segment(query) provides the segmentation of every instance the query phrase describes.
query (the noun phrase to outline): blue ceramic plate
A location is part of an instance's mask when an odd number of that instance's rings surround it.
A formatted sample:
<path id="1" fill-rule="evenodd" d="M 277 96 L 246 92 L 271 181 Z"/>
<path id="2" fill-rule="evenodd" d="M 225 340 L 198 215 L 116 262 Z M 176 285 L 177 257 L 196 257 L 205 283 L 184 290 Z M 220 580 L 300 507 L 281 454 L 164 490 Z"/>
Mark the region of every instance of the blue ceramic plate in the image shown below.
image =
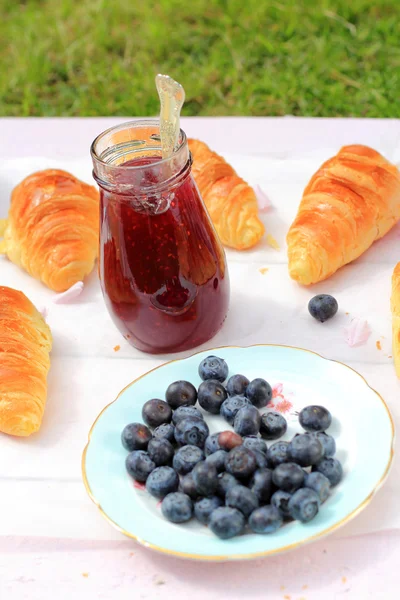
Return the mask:
<path id="1" fill-rule="evenodd" d="M 105 408 L 92 426 L 82 460 L 83 478 L 89 495 L 109 522 L 126 535 L 146 546 L 161 552 L 185 558 L 220 561 L 261 557 L 292 549 L 330 533 L 357 515 L 366 506 L 383 483 L 388 473 L 393 458 L 394 429 L 393 422 L 385 402 L 358 373 L 343 364 L 326 359 L 310 351 L 282 346 L 264 345 L 244 348 L 230 347 L 209 350 L 184 359 L 171 362 L 149 372 L 126 387 L 112 404 Z M 257 535 L 248 533 L 228 541 L 218 539 L 205 527 L 193 520 L 185 525 L 175 525 L 165 520 L 161 513 L 160 504 L 130 478 L 125 469 L 126 450 L 121 446 L 120 433 L 127 423 L 141 421 L 142 404 L 148 399 L 156 397 L 162 398 L 169 383 L 181 379 L 189 380 L 196 386 L 201 383 L 197 369 L 201 360 L 211 353 L 223 357 L 229 365 L 230 374 L 241 373 L 250 378 L 263 377 L 273 385 L 274 398 L 266 410 L 280 410 L 288 420 L 288 431 L 283 439 L 289 439 L 300 430 L 296 413 L 306 405 L 319 404 L 329 408 L 334 418 L 329 432 L 336 438 L 337 456 L 344 465 L 344 480 L 335 488 L 315 519 L 307 524 L 293 522 L 285 525 L 276 533 L 269 535 Z M 229 428 L 221 417 L 206 415 L 211 433 Z M 372 431 L 375 444 L 370 444 Z"/>

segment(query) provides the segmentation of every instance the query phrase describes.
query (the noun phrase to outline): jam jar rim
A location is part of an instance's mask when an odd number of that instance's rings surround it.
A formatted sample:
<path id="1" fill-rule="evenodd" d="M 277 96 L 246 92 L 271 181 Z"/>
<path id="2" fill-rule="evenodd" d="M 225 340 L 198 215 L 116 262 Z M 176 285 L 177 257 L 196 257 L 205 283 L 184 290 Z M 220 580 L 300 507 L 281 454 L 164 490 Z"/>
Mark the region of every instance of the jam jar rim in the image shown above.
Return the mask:
<path id="1" fill-rule="evenodd" d="M 123 164 L 117 165 L 104 161 L 95 150 L 95 148 L 100 139 L 115 130 L 129 126 L 134 127 L 138 127 L 155 126 L 159 128 L 160 119 L 142 119 L 138 118 L 130 121 L 126 121 L 117 125 L 115 125 L 101 132 L 93 141 L 90 148 L 90 153 L 93 160 L 117 172 L 122 169 L 136 171 L 145 168 L 141 165 L 134 165 L 124 166 Z M 152 166 L 158 166 L 162 164 L 166 164 L 174 159 L 187 144 L 187 137 L 185 132 L 181 129 L 179 131 L 179 147 L 174 151 L 170 157 L 165 158 L 161 158 L 153 163 Z"/>

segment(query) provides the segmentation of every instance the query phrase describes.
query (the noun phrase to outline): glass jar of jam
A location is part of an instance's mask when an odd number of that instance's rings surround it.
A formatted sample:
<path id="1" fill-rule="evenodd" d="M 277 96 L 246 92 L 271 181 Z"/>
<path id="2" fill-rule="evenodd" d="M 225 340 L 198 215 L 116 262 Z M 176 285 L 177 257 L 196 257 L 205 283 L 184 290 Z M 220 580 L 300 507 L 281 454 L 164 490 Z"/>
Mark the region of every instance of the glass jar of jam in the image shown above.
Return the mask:
<path id="1" fill-rule="evenodd" d="M 185 133 L 181 130 L 177 146 L 172 156 L 162 159 L 158 120 L 136 120 L 105 131 L 96 138 L 91 148 L 95 179 L 100 187 L 100 247 L 99 270 L 102 289 L 107 307 L 115 323 L 126 339 L 139 350 L 152 353 L 163 353 L 187 350 L 204 343 L 214 336 L 221 327 L 227 314 L 229 299 L 229 279 L 224 252 L 191 173 L 192 162 Z"/>

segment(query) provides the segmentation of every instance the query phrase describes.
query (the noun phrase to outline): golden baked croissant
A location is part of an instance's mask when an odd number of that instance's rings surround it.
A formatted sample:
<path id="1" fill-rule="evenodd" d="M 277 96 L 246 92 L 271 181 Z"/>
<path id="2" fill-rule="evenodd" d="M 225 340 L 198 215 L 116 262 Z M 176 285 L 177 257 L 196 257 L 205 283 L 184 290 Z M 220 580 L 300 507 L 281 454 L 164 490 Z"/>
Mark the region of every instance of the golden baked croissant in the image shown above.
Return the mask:
<path id="1" fill-rule="evenodd" d="M 45 406 L 47 391 L 47 375 L 50 365 L 49 353 L 52 345 L 52 339 L 50 330 L 43 318 L 30 301 L 22 292 L 6 287 L 0 287 L 0 432 L 18 436 L 28 436 L 40 428 Z"/>
<path id="2" fill-rule="evenodd" d="M 309 285 L 325 279 L 334 273 L 342 266 L 356 259 L 371 246 L 373 242 L 384 236 L 400 218 L 400 171 L 377 152 L 365 146 L 352 145 L 343 147 L 338 154 L 324 163 L 311 179 L 305 190 L 295 219 L 287 235 L 289 266 L 290 276 L 301 284 Z"/>
<path id="3" fill-rule="evenodd" d="M 4 239 L 0 244 L 0 253 L 5 253 L 11 261 L 25 269 L 30 275 L 40 280 L 53 290 L 59 292 L 65 291 L 92 271 L 98 250 L 99 230 L 99 196 L 96 189 L 62 170 L 49 169 L 28 176 L 13 190 L 8 218 L 0 227 L 3 231 Z"/>
<path id="4" fill-rule="evenodd" d="M 397 375 L 400 379 L 400 261 L 396 266 L 393 273 L 392 278 L 391 313 L 392 311 L 392 339 L 393 357 Z"/>
<path id="5" fill-rule="evenodd" d="M 258 216 L 258 209 L 257 200 L 253 189 L 237 175 L 234 169 L 220 156 L 211 150 L 205 143 L 189 138 L 189 147 L 193 157 L 193 166 L 192 173 L 222 243 L 227 246 L 240 250 L 249 248 L 255 245 L 264 236 L 265 228 Z"/>

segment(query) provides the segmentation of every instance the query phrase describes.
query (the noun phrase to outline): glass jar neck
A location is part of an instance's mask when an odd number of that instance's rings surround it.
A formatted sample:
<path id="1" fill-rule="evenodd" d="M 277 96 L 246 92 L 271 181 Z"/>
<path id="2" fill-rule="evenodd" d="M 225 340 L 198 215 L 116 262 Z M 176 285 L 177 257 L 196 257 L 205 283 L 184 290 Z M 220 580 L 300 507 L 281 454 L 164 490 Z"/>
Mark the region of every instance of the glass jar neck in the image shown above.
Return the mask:
<path id="1" fill-rule="evenodd" d="M 185 133 L 181 129 L 176 149 L 170 158 L 163 158 L 159 128 L 159 121 L 154 119 L 139 119 L 112 128 L 99 135 L 94 141 L 91 148 L 91 153 L 93 164 L 93 174 L 99 186 L 104 189 L 121 195 L 130 194 L 154 194 L 166 189 L 170 190 L 182 183 L 190 173 L 192 162 Z"/>

